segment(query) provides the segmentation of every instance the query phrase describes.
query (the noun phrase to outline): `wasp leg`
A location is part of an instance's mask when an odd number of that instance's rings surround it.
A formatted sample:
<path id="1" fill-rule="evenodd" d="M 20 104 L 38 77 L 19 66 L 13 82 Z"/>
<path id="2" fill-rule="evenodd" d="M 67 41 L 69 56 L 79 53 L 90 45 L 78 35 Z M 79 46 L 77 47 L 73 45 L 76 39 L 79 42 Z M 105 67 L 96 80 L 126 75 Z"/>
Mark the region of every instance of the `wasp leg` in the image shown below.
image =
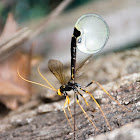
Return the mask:
<path id="1" fill-rule="evenodd" d="M 68 109 L 70 113 L 73 123 L 76 127 L 77 130 L 79 130 L 75 124 L 74 123 L 74 122 L 71 111 L 69 106 L 70 100 L 68 96 L 67 95 L 68 101 Z"/>
<path id="2" fill-rule="evenodd" d="M 70 120 L 69 120 L 65 110 L 65 106 L 69 103 L 69 98 L 70 97 L 66 96 L 66 100 L 64 105 L 63 108 L 64 113 L 72 129 L 74 132 L 74 130 L 70 122 Z"/>
<path id="3" fill-rule="evenodd" d="M 80 107 L 85 115 L 86 115 L 89 120 L 93 125 L 96 129 L 96 131 L 99 131 L 95 124 L 93 122 L 90 118 L 82 107 L 80 103 L 79 102 L 78 95 L 76 93 L 77 97 L 77 102 Z"/>
<path id="4" fill-rule="evenodd" d="M 89 105 L 86 100 L 81 93 L 77 92 L 85 101 L 86 104 L 94 113 L 95 109 L 92 109 Z"/>
<path id="5" fill-rule="evenodd" d="M 98 82 L 94 81 L 93 81 L 89 83 L 86 87 L 90 86 L 92 83 L 96 83 L 99 87 L 100 86 L 103 91 L 113 100 L 124 109 L 128 111 L 131 111 L 129 110 L 123 106 L 116 100 L 103 88 Z"/>
<path id="6" fill-rule="evenodd" d="M 87 91 L 81 88 L 80 89 L 86 93 L 88 93 L 92 98 L 100 110 L 106 121 L 111 131 L 111 128 L 109 123 L 105 115 L 100 106 L 96 100 L 92 95 L 90 95 L 92 94 Z"/>

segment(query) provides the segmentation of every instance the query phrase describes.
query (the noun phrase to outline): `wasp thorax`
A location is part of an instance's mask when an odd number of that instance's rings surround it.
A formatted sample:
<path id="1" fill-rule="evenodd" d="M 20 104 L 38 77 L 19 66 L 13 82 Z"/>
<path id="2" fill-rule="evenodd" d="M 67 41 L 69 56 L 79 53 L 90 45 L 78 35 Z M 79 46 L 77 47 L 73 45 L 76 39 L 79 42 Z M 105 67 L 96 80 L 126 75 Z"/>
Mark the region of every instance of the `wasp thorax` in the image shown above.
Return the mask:
<path id="1" fill-rule="evenodd" d="M 66 83 L 68 84 L 63 84 L 60 88 L 60 92 L 62 93 L 66 93 L 64 92 L 69 91 L 73 90 L 74 86 L 71 82 Z"/>
<path id="2" fill-rule="evenodd" d="M 60 88 L 60 92 L 63 93 L 65 90 L 66 86 L 64 85 L 63 84 Z"/>

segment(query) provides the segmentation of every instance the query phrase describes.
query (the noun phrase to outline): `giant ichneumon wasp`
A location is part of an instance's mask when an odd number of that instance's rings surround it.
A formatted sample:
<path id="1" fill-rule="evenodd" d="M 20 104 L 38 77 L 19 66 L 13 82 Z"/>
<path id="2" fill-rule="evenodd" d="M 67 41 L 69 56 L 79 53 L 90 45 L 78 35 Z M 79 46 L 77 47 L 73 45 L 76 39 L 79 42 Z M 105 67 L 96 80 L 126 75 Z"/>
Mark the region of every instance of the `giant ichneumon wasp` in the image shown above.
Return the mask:
<path id="1" fill-rule="evenodd" d="M 39 83 L 27 80 L 22 77 L 18 71 L 18 75 L 24 80 L 34 84 L 40 85 L 53 90 L 57 92 L 58 95 L 64 95 L 66 98 L 65 105 L 64 103 L 63 109 L 66 117 L 72 129 L 75 131 L 75 123 L 74 126 L 74 130 L 68 118 L 65 109 L 66 104 L 71 115 L 72 121 L 73 119 L 72 114 L 69 106 L 70 100 L 67 91 L 69 91 L 73 90 L 77 97 L 77 102 L 80 107 L 84 113 L 90 121 L 94 126 L 97 129 L 94 123 L 93 122 L 82 107 L 79 101 L 78 96 L 80 96 L 84 99 L 87 106 L 91 109 L 92 109 L 89 105 L 86 100 L 80 92 L 79 93 L 80 90 L 90 95 L 100 110 L 106 121 L 111 131 L 111 128 L 107 119 L 96 99 L 92 96 L 93 95 L 84 89 L 83 89 L 81 85 L 77 83 L 75 83 L 75 75 L 78 71 L 78 68 L 76 71 L 76 48 L 77 48 L 82 52 L 86 53 L 91 54 L 98 52 L 104 47 L 109 37 L 109 29 L 107 24 L 103 18 L 95 14 L 85 14 L 78 19 L 76 23 L 71 41 L 71 79 L 67 77 L 66 76 L 64 71 L 63 64 L 58 60 L 49 60 L 48 65 L 48 66 L 50 70 L 55 76 L 59 81 L 61 84 L 60 88 L 57 90 L 53 87 L 41 73 L 38 66 L 38 71 L 41 77 L 47 82 L 50 87 L 47 86 Z M 129 111 L 129 110 L 124 107 L 113 98 L 98 82 L 94 81 L 90 82 L 86 87 L 90 86 L 92 83 L 96 83 L 108 96 L 118 104 L 125 109 Z M 79 68 L 80 69 L 88 60 L 89 59 L 86 59 Z"/>

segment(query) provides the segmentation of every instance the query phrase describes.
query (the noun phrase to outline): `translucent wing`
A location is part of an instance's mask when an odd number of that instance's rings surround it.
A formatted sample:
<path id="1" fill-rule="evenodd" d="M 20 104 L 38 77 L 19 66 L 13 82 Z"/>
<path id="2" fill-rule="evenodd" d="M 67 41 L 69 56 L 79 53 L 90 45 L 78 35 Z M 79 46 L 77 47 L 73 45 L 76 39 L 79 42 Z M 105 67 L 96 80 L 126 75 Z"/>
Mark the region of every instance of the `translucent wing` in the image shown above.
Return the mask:
<path id="1" fill-rule="evenodd" d="M 48 63 L 48 66 L 50 70 L 59 81 L 61 84 L 66 84 L 68 82 L 69 78 L 64 70 L 64 68 L 62 62 L 58 61 L 60 60 L 50 59 Z"/>
<path id="2" fill-rule="evenodd" d="M 85 59 L 78 67 L 76 70 L 76 77 L 79 77 L 81 74 L 82 76 L 82 74 L 84 71 L 86 67 L 89 62 L 91 57 L 93 56 L 91 55 Z"/>
<path id="3" fill-rule="evenodd" d="M 70 81 L 70 78 L 67 74 L 64 69 L 63 63 L 61 61 L 53 59 L 50 59 L 48 63 L 48 66 L 50 70 L 59 81 L 61 84 L 67 84 L 68 81 Z M 78 67 L 76 70 L 76 77 L 79 77 L 84 71 L 86 67 L 89 62 L 89 61 L 92 56 L 91 54 L 90 56 L 83 61 Z"/>

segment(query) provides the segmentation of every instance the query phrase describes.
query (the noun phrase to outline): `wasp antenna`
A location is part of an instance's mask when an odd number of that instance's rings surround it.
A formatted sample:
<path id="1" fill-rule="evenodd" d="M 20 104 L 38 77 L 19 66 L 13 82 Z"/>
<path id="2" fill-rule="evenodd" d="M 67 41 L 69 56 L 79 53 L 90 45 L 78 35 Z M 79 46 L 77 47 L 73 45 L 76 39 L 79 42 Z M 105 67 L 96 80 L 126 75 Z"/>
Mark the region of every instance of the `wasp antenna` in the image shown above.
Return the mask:
<path id="1" fill-rule="evenodd" d="M 79 105 L 83 112 L 87 117 L 89 120 L 93 125 L 96 129 L 98 131 L 99 131 L 95 124 L 93 122 L 90 118 L 82 107 L 80 103 L 79 104 L 79 100 L 77 100 L 78 105 Z"/>
<path id="2" fill-rule="evenodd" d="M 105 115 L 100 106 L 96 100 L 92 95 L 90 95 L 92 94 L 87 91 L 81 88 L 80 89 L 86 93 L 88 93 L 92 98 L 100 110 L 108 125 L 111 131 L 111 128 L 109 123 Z"/>
<path id="3" fill-rule="evenodd" d="M 72 129 L 74 132 L 74 130 L 70 122 L 70 120 L 69 120 L 65 110 L 65 106 L 67 105 L 69 99 L 67 95 L 66 97 L 66 100 L 64 105 L 63 108 L 64 113 Z"/>
<path id="4" fill-rule="evenodd" d="M 38 72 L 43 79 L 56 91 L 57 93 L 57 91 L 48 81 L 41 73 L 39 69 L 39 65 L 38 67 Z"/>
<path id="5" fill-rule="evenodd" d="M 74 123 L 74 122 L 71 111 L 69 105 L 69 103 L 70 101 L 68 96 L 68 109 L 70 113 L 73 123 L 76 127 L 77 130 L 79 130 L 75 124 Z"/>
<path id="6" fill-rule="evenodd" d="M 103 88 L 98 82 L 94 81 L 91 82 L 94 83 L 94 82 L 101 87 L 104 92 L 113 100 L 124 109 L 128 111 L 132 111 L 130 110 L 129 110 L 123 106 L 116 100 Z"/>
<path id="7" fill-rule="evenodd" d="M 29 83 L 30 83 L 42 86 L 52 90 L 55 90 L 47 86 L 40 83 L 39 83 L 32 81 L 26 79 L 21 76 L 19 72 L 19 67 L 17 73 L 20 78 Z"/>

